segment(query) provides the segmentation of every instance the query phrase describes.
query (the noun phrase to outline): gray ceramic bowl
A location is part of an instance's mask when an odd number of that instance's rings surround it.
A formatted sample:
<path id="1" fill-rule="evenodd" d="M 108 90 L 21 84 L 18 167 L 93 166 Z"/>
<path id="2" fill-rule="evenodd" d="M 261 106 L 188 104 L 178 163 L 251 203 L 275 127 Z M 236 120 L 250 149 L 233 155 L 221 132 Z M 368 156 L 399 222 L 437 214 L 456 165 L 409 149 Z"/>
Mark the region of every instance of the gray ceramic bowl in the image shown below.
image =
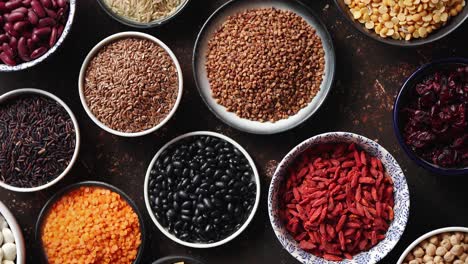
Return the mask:
<path id="1" fill-rule="evenodd" d="M 465 6 L 461 12 L 456 16 L 450 18 L 446 25 L 436 30 L 427 36 L 426 38 L 410 40 L 411 41 L 399 40 L 395 40 L 391 38 L 383 38 L 378 35 L 373 31 L 366 29 L 365 26 L 358 21 L 353 18 L 351 13 L 348 7 L 343 0 L 334 0 L 336 5 L 348 22 L 352 24 L 356 29 L 365 35 L 373 39 L 386 44 L 395 45 L 393 46 L 411 47 L 418 46 L 430 43 L 438 40 L 446 36 L 452 32 L 461 25 L 468 17 L 468 8 Z"/>
<path id="2" fill-rule="evenodd" d="M 137 28 L 150 28 L 159 26 L 164 24 L 168 22 L 178 15 L 188 4 L 190 0 L 182 0 L 181 4 L 179 5 L 173 13 L 166 17 L 156 20 L 154 20 L 148 23 L 144 23 L 132 20 L 117 14 L 113 11 L 111 9 L 105 2 L 105 0 L 98 0 L 98 2 L 104 11 L 111 17 L 115 20 L 125 25 Z"/>
<path id="3" fill-rule="evenodd" d="M 0 64 L 0 72 L 9 72 L 20 71 L 25 69 L 30 68 L 40 63 L 50 57 L 59 47 L 64 41 L 71 29 L 74 19 L 76 8 L 76 0 L 69 0 L 69 15 L 62 34 L 53 47 L 48 50 L 45 54 L 38 58 L 34 60 L 27 62 L 22 63 L 14 66 L 10 66 L 5 64 Z"/>
<path id="4" fill-rule="evenodd" d="M 200 94 L 203 99 L 211 111 L 223 122 L 239 130 L 251 133 L 260 134 L 273 134 L 285 131 L 293 128 L 304 122 L 318 110 L 325 100 L 332 86 L 335 73 L 335 54 L 331 38 L 325 26 L 311 10 L 299 1 L 275 0 L 233 0 L 228 2 L 215 11 L 205 23 L 197 38 L 193 54 L 193 67 L 195 80 Z M 254 121 L 238 117 L 236 114 L 227 111 L 226 108 L 218 104 L 211 94 L 211 90 L 205 66 L 208 42 L 215 30 L 230 16 L 240 12 L 255 8 L 270 8 L 272 7 L 284 10 L 288 10 L 296 13 L 306 20 L 316 30 L 322 41 L 325 52 L 325 72 L 319 92 L 310 103 L 296 114 L 286 119 L 280 120 L 274 123 L 270 122 L 263 122 Z"/>

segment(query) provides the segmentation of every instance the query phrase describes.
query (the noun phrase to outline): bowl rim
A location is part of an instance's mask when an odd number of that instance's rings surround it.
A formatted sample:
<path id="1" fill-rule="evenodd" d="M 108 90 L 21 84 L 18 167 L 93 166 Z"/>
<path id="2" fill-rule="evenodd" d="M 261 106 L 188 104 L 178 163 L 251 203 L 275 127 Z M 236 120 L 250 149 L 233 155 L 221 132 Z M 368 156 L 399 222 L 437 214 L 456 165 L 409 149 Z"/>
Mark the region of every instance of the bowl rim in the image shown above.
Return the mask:
<path id="1" fill-rule="evenodd" d="M 381 43 L 401 47 L 416 47 L 428 44 L 439 40 L 445 37 L 450 34 L 461 26 L 468 18 L 468 11 L 462 18 L 459 22 L 450 28 L 446 32 L 436 35 L 436 31 L 430 34 L 434 37 L 430 39 L 426 38 L 422 39 L 418 39 L 418 41 L 412 41 L 400 40 L 386 39 L 382 38 L 375 33 L 367 32 L 363 26 L 352 19 L 347 12 L 341 8 L 339 1 L 344 1 L 342 0 L 334 0 L 336 8 L 340 11 L 341 15 L 345 17 L 348 22 L 352 24 L 355 29 L 370 38 Z M 457 15 L 461 15 L 460 13 Z M 444 27 L 448 25 L 444 25 Z"/>
<path id="2" fill-rule="evenodd" d="M 397 262 L 397 264 L 402 264 L 405 258 L 410 252 L 413 249 L 418 245 L 424 240 L 433 236 L 436 235 L 449 232 L 462 232 L 468 234 L 468 229 L 467 227 L 457 226 L 453 226 L 449 227 L 446 227 L 433 230 L 426 233 L 422 235 L 412 242 L 405 250 L 400 257 Z"/>
<path id="3" fill-rule="evenodd" d="M 202 86 L 200 82 L 201 77 L 197 73 L 197 69 L 196 64 L 198 60 L 201 42 L 208 28 L 219 13 L 228 8 L 232 5 L 242 0 L 229 0 L 216 9 L 208 18 L 204 23 L 197 35 L 192 54 L 192 72 L 198 92 L 203 101 L 210 111 L 221 121 L 225 124 L 238 130 L 253 134 L 266 135 L 276 134 L 291 130 L 304 123 L 319 111 L 328 97 L 334 85 L 336 77 L 336 62 L 337 62 L 335 49 L 331 35 L 327 27 L 316 13 L 307 5 L 301 0 L 294 1 L 294 3 L 300 6 L 316 21 L 318 27 L 322 28 L 323 38 L 320 38 L 322 43 L 326 43 L 331 47 L 328 51 L 330 60 L 328 63 L 329 71 L 328 75 L 329 83 L 329 87 L 321 87 L 327 80 L 325 79 L 326 69 L 324 71 L 324 77 L 321 84 L 320 90 L 324 90 L 325 92 L 321 98 L 316 104 L 316 107 L 301 119 L 282 128 L 268 129 L 249 129 L 231 122 L 224 118 L 214 109 L 210 105 L 202 92 Z M 265 123 L 257 121 L 249 120 L 258 125 L 261 125 Z M 300 110 L 303 110 L 309 106 L 315 98 L 315 96 L 308 105 Z M 317 30 L 315 26 L 309 25 L 316 30 Z M 243 119 L 236 115 L 235 118 Z M 286 119 L 281 119 L 286 121 L 289 117 Z"/>
<path id="4" fill-rule="evenodd" d="M 394 133 L 400 145 L 404 151 L 411 160 L 421 167 L 432 172 L 444 175 L 459 175 L 468 173 L 468 167 L 464 168 L 446 168 L 440 167 L 425 160 L 421 158 L 412 151 L 407 145 L 404 141 L 399 125 L 400 121 L 400 110 L 402 102 L 401 101 L 408 89 L 414 88 L 413 80 L 420 78 L 425 71 L 429 70 L 434 67 L 447 64 L 466 64 L 468 67 L 468 58 L 458 57 L 452 57 L 450 58 L 440 59 L 428 63 L 421 66 L 416 70 L 405 80 L 398 93 L 394 102 L 393 111 L 393 127 Z"/>
<path id="5" fill-rule="evenodd" d="M 352 132 L 336 131 L 334 132 L 327 132 L 313 136 L 304 140 L 290 150 L 282 159 L 278 165 L 274 173 L 269 186 L 268 197 L 268 213 L 271 226 L 277 238 L 280 242 L 279 232 L 274 224 L 276 220 L 274 213 L 274 209 L 272 209 L 273 203 L 273 193 L 278 183 L 280 178 L 284 177 L 280 172 L 281 168 L 287 164 L 288 165 L 304 151 L 299 152 L 297 151 L 304 147 L 309 147 L 318 143 L 312 143 L 318 138 L 330 136 L 335 136 L 345 140 L 347 136 L 353 139 L 361 139 L 365 141 L 354 144 L 361 146 L 371 143 L 375 145 L 379 151 L 381 151 L 387 156 L 391 157 L 399 171 L 398 171 L 393 174 L 400 174 L 403 176 L 404 184 L 401 191 L 408 194 L 407 206 L 408 210 L 408 214 L 403 216 L 402 227 L 401 232 L 396 235 L 396 241 L 387 248 L 385 254 L 377 257 L 376 262 L 367 262 L 370 263 L 375 263 L 381 260 L 393 250 L 398 243 L 406 228 L 409 218 L 409 210 L 411 205 L 409 188 L 403 170 L 390 152 L 377 142 L 364 136 Z M 343 263 L 355 263 L 347 260 L 341 262 L 329 261 L 323 259 L 310 253 L 305 253 L 311 255 L 325 263 L 334 263 L 338 264 Z M 290 255 L 300 261 L 293 253 L 287 250 Z M 395 223 L 396 217 L 389 226 L 388 232 L 393 224 Z M 358 253 L 360 254 L 369 252 L 369 250 Z M 394 187 L 394 196 L 396 191 Z M 389 172 L 389 175 L 394 175 Z M 340 142 L 338 139 L 336 142 Z M 383 240 L 378 243 L 382 243 Z M 284 247 L 281 242 L 282 247 Z"/>
<path id="6" fill-rule="evenodd" d="M 79 126 L 78 122 L 75 116 L 72 111 L 65 102 L 55 95 L 47 91 L 35 88 L 22 88 L 7 92 L 0 96 L 0 105 L 9 100 L 24 95 L 31 94 L 45 97 L 51 99 L 56 102 L 64 108 L 70 117 L 74 126 L 75 132 L 75 149 L 72 157 L 68 165 L 62 172 L 62 173 L 47 183 L 39 186 L 33 187 L 17 187 L 7 184 L 0 180 L 0 186 L 8 190 L 16 192 L 28 193 L 33 192 L 40 191 L 50 187 L 54 185 L 64 178 L 70 171 L 74 165 L 76 163 L 81 145 L 81 138 Z"/>
<path id="7" fill-rule="evenodd" d="M 28 61 L 30 62 L 25 62 L 12 66 L 4 64 L 0 64 L 0 72 L 10 72 L 21 71 L 35 66 L 39 64 L 44 61 L 52 55 L 64 41 L 68 35 L 71 30 L 75 15 L 76 11 L 76 0 L 68 0 L 69 4 L 69 11 L 68 18 L 61 36 L 58 39 L 54 46 L 49 49 L 46 53 L 39 57 L 34 60 Z"/>
<path id="8" fill-rule="evenodd" d="M 204 263 L 199 260 L 189 256 L 173 255 L 169 256 L 168 256 L 160 258 L 152 262 L 152 264 L 165 264 L 174 263 L 177 261 L 183 261 L 190 262 L 190 264 L 202 264 Z"/>
<path id="9" fill-rule="evenodd" d="M 149 165 L 146 174 L 144 184 L 144 197 L 147 210 L 153 222 L 166 237 L 179 244 L 187 247 L 196 248 L 214 248 L 226 244 L 240 235 L 247 227 L 251 222 L 255 215 L 259 205 L 260 197 L 260 179 L 258 171 L 254 161 L 245 149 L 238 143 L 229 137 L 219 133 L 208 131 L 195 131 L 180 135 L 171 140 L 158 150 Z M 155 217 L 149 201 L 148 189 L 150 173 L 157 159 L 163 151 L 167 149 L 168 147 L 181 140 L 192 136 L 209 136 L 219 138 L 230 143 L 240 151 L 244 155 L 252 169 L 254 174 L 254 178 L 256 185 L 256 196 L 254 205 L 248 217 L 239 229 L 229 236 L 219 241 L 212 243 L 196 243 L 183 241 L 167 231 L 159 222 Z"/>
<path id="10" fill-rule="evenodd" d="M 39 244 L 41 259 L 43 260 L 47 260 L 47 255 L 44 248 L 41 237 L 42 233 L 42 226 L 48 213 L 51 208 L 58 200 L 72 191 L 77 189 L 81 187 L 96 187 L 106 189 L 114 192 L 120 195 L 121 198 L 126 201 L 128 205 L 132 207 L 133 210 L 138 217 L 140 226 L 141 240 L 137 255 L 133 263 L 140 263 L 143 257 L 143 253 L 145 245 L 146 237 L 146 230 L 143 216 L 134 202 L 127 194 L 120 189 L 108 183 L 97 181 L 82 181 L 67 186 L 63 188 L 54 194 L 46 203 L 42 208 L 38 216 L 35 227 L 35 241 Z"/>
<path id="11" fill-rule="evenodd" d="M 18 222 L 13 214 L 5 204 L 1 201 L 0 202 L 0 216 L 4 217 L 9 227 L 13 234 L 15 239 L 16 251 L 16 258 L 15 263 L 18 264 L 22 264 L 26 263 L 26 250 L 24 237 L 20 226 Z"/>
<path id="12" fill-rule="evenodd" d="M 122 137 L 138 137 L 150 134 L 158 130 L 162 127 L 172 118 L 179 106 L 182 99 L 183 91 L 183 73 L 179 62 L 177 58 L 170 48 L 165 43 L 153 36 L 145 33 L 133 31 L 127 31 L 114 34 L 107 37 L 102 40 L 93 47 L 84 60 L 81 67 L 78 80 L 78 86 L 80 101 L 86 113 L 97 126 L 111 134 Z M 149 40 L 163 48 L 165 51 L 171 58 L 176 68 L 178 77 L 178 91 L 177 98 L 171 110 L 163 120 L 151 128 L 137 132 L 122 132 L 109 127 L 103 123 L 93 114 L 88 105 L 84 93 L 84 84 L 86 75 L 86 71 L 90 62 L 99 51 L 107 45 L 124 38 L 137 38 Z"/>
<path id="13" fill-rule="evenodd" d="M 136 28 L 137 29 L 147 29 L 157 27 L 165 24 L 180 14 L 186 7 L 191 0 L 181 0 L 183 1 L 173 12 L 173 13 L 168 16 L 155 20 L 146 23 L 135 21 L 119 15 L 111 10 L 111 9 L 104 1 L 106 0 L 97 0 L 98 3 L 108 16 L 112 17 L 114 20 L 124 25 Z"/>

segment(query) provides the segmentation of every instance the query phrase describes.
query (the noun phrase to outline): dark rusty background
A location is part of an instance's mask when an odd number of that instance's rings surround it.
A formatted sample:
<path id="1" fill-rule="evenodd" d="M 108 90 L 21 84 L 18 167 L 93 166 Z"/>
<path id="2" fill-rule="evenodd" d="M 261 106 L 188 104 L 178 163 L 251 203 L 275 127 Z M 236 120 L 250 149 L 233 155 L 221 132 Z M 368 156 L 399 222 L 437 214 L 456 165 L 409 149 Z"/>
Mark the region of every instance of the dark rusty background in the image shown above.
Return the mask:
<path id="1" fill-rule="evenodd" d="M 428 173 L 411 162 L 398 145 L 392 129 L 392 110 L 394 98 L 406 77 L 419 66 L 434 59 L 456 56 L 468 56 L 468 23 L 441 41 L 419 48 L 402 48 L 385 45 L 370 39 L 355 30 L 341 15 L 331 0 L 306 0 L 307 4 L 322 18 L 332 35 L 337 56 L 337 78 L 329 97 L 318 113 L 300 126 L 288 132 L 270 136 L 253 135 L 237 131 L 225 125 L 210 112 L 201 99 L 194 84 L 191 65 L 193 44 L 201 26 L 213 11 L 226 0 L 191 1 L 185 10 L 172 21 L 158 28 L 143 31 L 159 38 L 172 49 L 180 61 L 184 75 L 184 92 L 181 104 L 175 116 L 159 131 L 151 135 L 135 139 L 120 138 L 109 134 L 100 129 L 89 119 L 80 103 L 77 84 L 80 67 L 86 55 L 97 42 L 112 34 L 133 29 L 120 24 L 109 17 L 94 0 L 80 0 L 78 4 L 77 16 L 71 33 L 66 41 L 51 58 L 34 68 L 19 73 L 0 73 L 0 94 L 18 88 L 32 87 L 47 90 L 62 98 L 71 108 L 77 117 L 81 129 L 82 141 L 81 149 L 77 163 L 64 180 L 48 190 L 31 194 L 19 194 L 0 189 L 0 200 L 7 204 L 18 219 L 26 238 L 28 263 L 38 263 L 38 249 L 34 237 L 34 226 L 41 208 L 54 193 L 71 183 L 87 180 L 96 180 L 110 183 L 126 192 L 137 204 L 144 216 L 147 229 L 147 243 L 144 253 L 143 264 L 167 255 L 178 254 L 195 256 L 209 263 L 297 263 L 294 259 L 283 249 L 273 233 L 267 214 L 267 195 L 269 182 L 276 165 L 288 151 L 303 140 L 320 133 L 332 131 L 350 131 L 375 139 L 392 153 L 403 168 L 409 183 L 411 195 L 411 210 L 409 222 L 401 240 L 393 251 L 380 263 L 395 263 L 405 247 L 422 234 L 439 227 L 462 225 L 468 226 L 467 194 L 468 177 L 445 177 Z M 143 183 L 146 170 L 152 157 L 164 143 L 181 134 L 197 130 L 210 130 L 228 135 L 245 147 L 255 161 L 261 174 L 262 193 L 260 206 L 252 223 L 238 238 L 219 248 L 200 250 L 183 247 L 166 238 L 151 221 L 144 204 L 143 195 Z"/>

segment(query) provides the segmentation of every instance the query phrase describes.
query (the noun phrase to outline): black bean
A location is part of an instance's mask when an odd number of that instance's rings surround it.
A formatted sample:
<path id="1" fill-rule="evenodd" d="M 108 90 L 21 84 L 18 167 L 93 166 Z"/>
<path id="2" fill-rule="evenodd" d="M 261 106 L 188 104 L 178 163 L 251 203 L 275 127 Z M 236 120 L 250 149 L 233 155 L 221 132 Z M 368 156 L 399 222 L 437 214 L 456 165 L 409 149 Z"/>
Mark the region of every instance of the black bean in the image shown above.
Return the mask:
<path id="1" fill-rule="evenodd" d="M 181 199 L 186 200 L 190 197 L 189 196 L 185 191 L 181 190 L 178 192 L 178 195 Z"/>
<path id="2" fill-rule="evenodd" d="M 181 215 L 181 219 L 184 221 L 188 222 L 191 221 L 191 217 L 187 215 Z"/>
<path id="3" fill-rule="evenodd" d="M 225 188 L 225 183 L 221 181 L 217 181 L 216 183 L 215 181 L 215 186 L 221 189 Z"/>

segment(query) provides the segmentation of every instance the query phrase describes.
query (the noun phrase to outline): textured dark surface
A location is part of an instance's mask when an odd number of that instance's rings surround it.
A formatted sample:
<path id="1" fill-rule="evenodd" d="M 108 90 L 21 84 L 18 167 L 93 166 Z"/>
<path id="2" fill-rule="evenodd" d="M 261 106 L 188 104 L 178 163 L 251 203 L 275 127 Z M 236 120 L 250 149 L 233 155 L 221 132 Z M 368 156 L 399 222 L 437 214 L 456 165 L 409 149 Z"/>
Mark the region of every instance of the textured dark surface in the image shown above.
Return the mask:
<path id="1" fill-rule="evenodd" d="M 172 21 L 159 28 L 144 31 L 159 38 L 171 47 L 181 63 L 185 82 L 182 102 L 174 118 L 159 131 L 151 135 L 135 139 L 118 138 L 102 131 L 89 119 L 80 103 L 77 84 L 80 67 L 86 55 L 94 45 L 108 35 L 133 29 L 118 23 L 105 14 L 96 1 L 83 0 L 78 3 L 77 17 L 71 33 L 63 45 L 50 59 L 32 69 L 16 73 L 0 73 L 0 93 L 23 87 L 34 87 L 49 91 L 60 97 L 71 107 L 78 119 L 82 135 L 82 146 L 78 161 L 68 176 L 57 185 L 47 190 L 32 194 L 17 194 L 1 189 L 0 198 L 14 213 L 23 229 L 27 243 L 28 263 L 37 263 L 38 249 L 34 240 L 34 225 L 40 210 L 45 203 L 55 192 L 71 183 L 86 180 L 96 180 L 110 183 L 123 190 L 134 200 L 145 217 L 148 233 L 143 263 L 148 263 L 160 257 L 174 254 L 195 256 L 209 263 L 290 263 L 296 262 L 281 246 L 274 235 L 267 214 L 267 195 L 269 181 L 276 165 L 289 150 L 305 139 L 317 134 L 330 131 L 348 131 L 358 133 L 376 140 L 394 155 L 404 170 L 408 180 L 411 194 L 411 214 L 407 228 L 399 244 L 381 263 L 395 263 L 405 247 L 422 234 L 435 228 L 458 225 L 468 225 L 468 216 L 466 192 L 468 184 L 468 176 L 448 177 L 431 174 L 416 166 L 401 150 L 393 133 L 391 114 L 394 98 L 406 77 L 419 66 L 434 59 L 455 56 L 468 56 L 468 23 L 442 40 L 420 48 L 403 48 L 388 46 L 366 38 L 345 21 L 332 2 L 323 0 L 308 0 L 307 4 L 322 18 L 332 35 L 337 55 L 337 79 L 329 97 L 318 113 L 300 126 L 288 132 L 270 136 L 251 135 L 231 129 L 218 120 L 205 106 L 194 85 L 191 65 L 192 49 L 197 33 L 208 16 L 225 1 L 192 1 L 182 13 Z M 228 135 L 245 147 L 255 160 L 261 174 L 262 193 L 260 207 L 252 223 L 239 237 L 228 244 L 214 249 L 198 250 L 186 248 L 174 243 L 157 230 L 147 214 L 143 199 L 143 183 L 146 170 L 153 156 L 164 143 L 180 134 L 198 130 L 210 130 Z"/>

